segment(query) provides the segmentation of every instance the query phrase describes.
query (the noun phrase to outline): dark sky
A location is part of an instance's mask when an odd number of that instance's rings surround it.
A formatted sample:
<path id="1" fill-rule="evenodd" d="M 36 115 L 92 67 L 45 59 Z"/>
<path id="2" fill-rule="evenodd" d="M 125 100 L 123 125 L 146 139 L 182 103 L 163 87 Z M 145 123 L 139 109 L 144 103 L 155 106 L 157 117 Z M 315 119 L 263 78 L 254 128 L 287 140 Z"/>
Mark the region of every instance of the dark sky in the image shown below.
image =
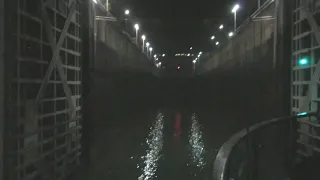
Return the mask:
<path id="1" fill-rule="evenodd" d="M 211 35 L 215 34 L 218 39 L 222 40 L 226 38 L 226 34 L 233 29 L 233 15 L 230 11 L 234 4 L 238 3 L 242 6 L 238 13 L 238 22 L 240 22 L 247 18 L 249 14 L 251 14 L 257 6 L 257 0 L 174 0 L 114 0 L 121 4 L 126 8 L 129 8 L 139 22 L 143 30 L 147 35 L 148 38 L 152 43 L 157 53 L 158 52 L 172 53 L 179 52 L 188 52 L 189 47 L 192 46 L 196 52 L 203 51 L 209 51 L 214 48 L 210 39 Z M 223 32 L 218 30 L 218 26 L 222 23 L 225 24 L 225 28 Z"/>

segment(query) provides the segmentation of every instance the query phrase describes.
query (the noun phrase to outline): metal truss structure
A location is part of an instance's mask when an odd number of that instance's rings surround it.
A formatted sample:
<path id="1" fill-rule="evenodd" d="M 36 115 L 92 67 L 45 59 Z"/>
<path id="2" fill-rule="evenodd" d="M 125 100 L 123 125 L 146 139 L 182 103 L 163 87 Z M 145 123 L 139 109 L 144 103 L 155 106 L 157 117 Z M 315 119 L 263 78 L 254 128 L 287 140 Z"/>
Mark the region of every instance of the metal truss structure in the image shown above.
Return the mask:
<path id="1" fill-rule="evenodd" d="M 320 107 L 320 84 L 319 80 L 320 76 L 320 33 L 319 29 L 320 19 L 320 0 L 294 0 L 293 6 L 292 39 L 292 64 L 291 68 L 292 72 L 292 98 L 291 107 L 293 115 L 305 112 L 316 112 Z M 303 150 L 300 154 L 309 156 L 315 153 L 320 153 L 319 147 L 320 129 L 320 125 L 317 119 L 315 118 L 301 125 L 299 131 L 301 133 L 299 143 L 303 145 Z"/>
<path id="2" fill-rule="evenodd" d="M 5 21 L 3 26 L 0 15 L 1 28 L 5 27 L 5 59 L 0 58 L 0 87 L 5 83 L 5 134 L 4 165 L 0 164 L 4 169 L 4 180 L 34 180 L 38 179 L 51 180 L 60 180 L 65 178 L 79 162 L 79 156 L 81 152 L 81 105 L 82 73 L 80 51 L 81 45 L 80 4 L 79 0 L 13 0 L 7 1 L 1 0 L 0 10 L 5 6 Z M 0 122 L 2 121 L 2 114 L 0 110 Z M 2 71 L 3 66 L 5 70 L 3 75 Z M 0 43 L 0 53 L 2 48 Z M 0 103 L 2 104 L 1 96 Z"/>

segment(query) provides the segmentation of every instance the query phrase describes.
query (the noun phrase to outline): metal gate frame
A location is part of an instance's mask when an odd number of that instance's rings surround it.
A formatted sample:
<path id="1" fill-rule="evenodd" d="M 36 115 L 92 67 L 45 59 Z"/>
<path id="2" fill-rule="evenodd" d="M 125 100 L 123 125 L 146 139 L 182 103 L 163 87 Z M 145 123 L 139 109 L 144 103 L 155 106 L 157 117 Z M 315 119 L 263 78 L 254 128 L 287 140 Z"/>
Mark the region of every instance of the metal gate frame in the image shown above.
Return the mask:
<path id="1" fill-rule="evenodd" d="M 293 33 L 292 38 L 293 42 L 292 59 L 292 104 L 292 110 L 294 114 L 301 112 L 317 111 L 319 107 L 320 100 L 318 93 L 318 89 L 320 73 L 320 63 L 319 59 L 320 57 L 316 57 L 316 55 L 320 49 L 318 46 L 320 45 L 320 31 L 316 20 L 313 14 L 320 13 L 320 6 L 319 9 L 314 9 L 317 7 L 310 4 L 317 2 L 320 3 L 320 0 L 294 0 L 293 19 Z M 309 57 L 310 64 L 305 66 L 301 66 L 297 65 L 299 59 L 303 58 L 305 55 Z M 310 41 L 306 41 L 307 38 Z"/>
<path id="2" fill-rule="evenodd" d="M 293 0 L 292 23 L 292 61 L 291 70 L 292 74 L 291 87 L 292 91 L 291 92 L 292 96 L 291 101 L 291 109 L 293 114 L 299 114 L 309 112 L 317 112 L 320 107 L 320 46 L 320 32 L 317 20 L 320 15 L 320 0 Z M 315 118 L 310 119 L 305 119 L 304 123 L 300 124 L 299 130 L 300 134 L 300 138 L 297 142 L 304 147 L 298 153 L 304 156 L 310 156 L 315 153 L 319 153 L 318 149 L 320 148 L 319 143 L 319 139 L 320 135 L 318 131 L 319 123 L 319 119 Z M 306 58 L 307 62 L 305 65 L 299 64 L 299 60 Z"/>
<path id="3" fill-rule="evenodd" d="M 27 179 L 60 180 L 65 179 L 75 166 L 79 164 L 79 158 L 81 154 L 81 146 L 80 142 L 81 134 L 81 78 L 81 53 L 80 48 L 81 44 L 80 29 L 80 4 L 79 0 L 11 0 L 6 2 L 6 21 L 5 26 L 0 26 L 6 28 L 6 69 L 5 73 L 6 81 L 6 86 L 1 86 L 6 88 L 6 124 L 5 141 L 6 139 L 4 175 L 6 180 L 23 180 Z"/>

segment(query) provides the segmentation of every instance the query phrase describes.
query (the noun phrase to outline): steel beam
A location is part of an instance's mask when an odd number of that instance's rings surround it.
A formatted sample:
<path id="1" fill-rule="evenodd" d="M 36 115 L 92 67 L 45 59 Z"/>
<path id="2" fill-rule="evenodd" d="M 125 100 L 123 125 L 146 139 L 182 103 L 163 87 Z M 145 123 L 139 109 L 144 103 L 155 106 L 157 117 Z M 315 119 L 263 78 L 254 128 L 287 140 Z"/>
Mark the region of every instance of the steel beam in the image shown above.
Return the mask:
<path id="1" fill-rule="evenodd" d="M 72 99 L 72 95 L 70 89 L 67 84 L 66 77 L 63 70 L 61 61 L 59 57 L 60 50 L 68 31 L 68 29 L 70 25 L 72 16 L 74 15 L 76 8 L 76 4 L 75 0 L 72 0 L 70 11 L 59 39 L 57 45 L 55 43 L 54 36 L 53 38 L 52 31 L 52 25 L 51 25 L 47 14 L 46 11 L 44 3 L 42 3 L 42 8 L 41 6 L 42 12 L 43 22 L 45 23 L 45 27 L 50 44 L 51 48 L 53 51 L 53 56 L 43 81 L 37 95 L 35 105 L 35 110 L 39 106 L 39 102 L 42 95 L 46 87 L 54 69 L 54 67 L 57 67 L 63 86 L 70 108 L 69 114 L 71 119 L 75 117 L 75 105 Z"/>
<path id="2" fill-rule="evenodd" d="M 5 77 L 4 58 L 4 42 L 5 44 L 4 35 L 4 27 L 5 25 L 4 20 L 5 14 L 4 16 L 5 11 L 4 4 L 4 0 L 0 0 L 0 180 L 3 180 L 3 168 L 4 164 L 3 160 L 4 156 L 3 157 L 4 143 L 4 134 L 5 108 L 5 99 L 4 101 L 5 93 L 5 80 L 4 75 Z"/>

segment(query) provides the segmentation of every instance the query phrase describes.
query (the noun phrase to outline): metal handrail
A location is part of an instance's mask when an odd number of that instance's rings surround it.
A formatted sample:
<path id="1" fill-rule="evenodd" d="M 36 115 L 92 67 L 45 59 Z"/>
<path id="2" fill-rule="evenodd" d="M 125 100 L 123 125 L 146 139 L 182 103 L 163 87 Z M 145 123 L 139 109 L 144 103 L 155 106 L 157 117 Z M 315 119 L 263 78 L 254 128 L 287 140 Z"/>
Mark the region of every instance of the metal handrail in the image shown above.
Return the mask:
<path id="1" fill-rule="evenodd" d="M 235 134 L 226 142 L 225 142 L 219 150 L 214 161 L 213 166 L 213 179 L 216 180 L 229 180 L 227 172 L 228 172 L 228 167 L 231 153 L 232 153 L 235 148 L 245 137 L 254 132 L 278 123 L 285 121 L 293 121 L 299 118 L 315 116 L 318 113 L 311 112 L 310 113 L 306 113 L 302 115 L 297 116 L 293 116 L 278 118 L 267 121 L 264 121 L 256 124 L 248 128 L 243 129 L 239 132 Z"/>

